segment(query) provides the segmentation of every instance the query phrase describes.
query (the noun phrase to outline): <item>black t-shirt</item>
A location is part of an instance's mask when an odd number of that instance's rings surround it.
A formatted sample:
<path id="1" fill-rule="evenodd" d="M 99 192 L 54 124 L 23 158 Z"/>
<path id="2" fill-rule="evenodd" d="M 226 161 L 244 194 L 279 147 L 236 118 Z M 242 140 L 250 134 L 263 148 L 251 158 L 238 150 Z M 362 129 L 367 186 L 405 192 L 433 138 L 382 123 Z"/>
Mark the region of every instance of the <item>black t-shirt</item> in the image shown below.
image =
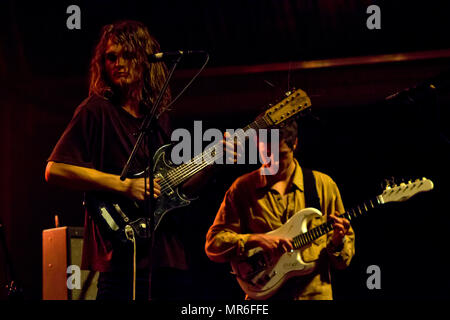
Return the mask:
<path id="1" fill-rule="evenodd" d="M 71 121 L 58 142 L 48 160 L 96 169 L 103 172 L 115 174 L 120 174 L 130 154 L 139 134 L 139 128 L 143 119 L 134 117 L 122 108 L 114 105 L 108 100 L 96 95 L 92 95 L 82 102 L 77 108 Z M 167 142 L 167 138 L 170 134 L 168 115 L 163 114 L 158 121 L 158 133 L 151 137 L 151 142 L 156 148 Z M 143 170 L 148 166 L 145 155 L 146 147 L 143 143 L 131 167 L 131 172 L 138 172 Z"/>
<path id="2" fill-rule="evenodd" d="M 48 160 L 58 162 L 95 169 L 103 172 L 120 175 L 138 137 L 140 128 L 143 118 L 136 118 L 119 106 L 115 105 L 105 98 L 95 95 L 91 95 L 78 106 L 72 119 L 59 140 Z M 122 271 L 128 264 L 129 248 L 115 246 L 111 240 L 101 232 L 90 214 L 86 210 L 82 268 L 105 272 L 110 271 Z M 162 231 L 163 236 L 159 236 L 154 254 L 158 266 L 169 266 L 185 269 L 186 265 L 184 254 L 179 242 L 174 234 Z M 170 136 L 170 127 L 168 115 L 164 112 L 158 120 L 158 125 L 155 131 L 150 137 L 150 142 L 155 150 L 167 141 Z M 130 168 L 130 174 L 143 171 L 148 165 L 148 153 L 147 144 L 142 144 Z M 147 258 L 149 241 L 139 242 L 138 251 L 138 268 L 146 268 L 149 262 Z"/>

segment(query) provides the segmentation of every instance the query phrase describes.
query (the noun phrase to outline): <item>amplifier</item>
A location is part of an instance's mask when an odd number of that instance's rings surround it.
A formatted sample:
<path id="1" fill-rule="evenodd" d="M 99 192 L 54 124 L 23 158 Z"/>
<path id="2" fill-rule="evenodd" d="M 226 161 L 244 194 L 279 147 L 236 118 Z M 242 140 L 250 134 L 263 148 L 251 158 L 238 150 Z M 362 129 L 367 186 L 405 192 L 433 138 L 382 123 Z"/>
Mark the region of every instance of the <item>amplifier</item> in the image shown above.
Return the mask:
<path id="1" fill-rule="evenodd" d="M 43 230 L 42 237 L 43 245 L 42 249 L 43 255 L 43 263 L 42 267 L 43 271 L 42 282 L 42 296 L 43 300 L 92 300 L 96 299 L 97 289 L 98 272 L 80 269 L 81 263 L 84 227 L 61 227 L 56 228 Z"/>

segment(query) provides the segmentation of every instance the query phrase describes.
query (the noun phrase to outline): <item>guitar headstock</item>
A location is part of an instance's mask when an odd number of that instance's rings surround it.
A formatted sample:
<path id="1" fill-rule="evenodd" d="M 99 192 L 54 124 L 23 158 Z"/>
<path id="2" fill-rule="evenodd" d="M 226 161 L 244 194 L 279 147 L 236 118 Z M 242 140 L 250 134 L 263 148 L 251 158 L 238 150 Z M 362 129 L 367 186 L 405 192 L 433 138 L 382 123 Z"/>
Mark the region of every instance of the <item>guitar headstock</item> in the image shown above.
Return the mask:
<path id="1" fill-rule="evenodd" d="M 269 125 L 274 126 L 279 124 L 296 115 L 300 112 L 310 107 L 311 103 L 310 99 L 304 91 L 300 89 L 297 89 L 289 94 L 288 96 L 278 103 L 266 111 L 265 111 L 263 115 L 269 123 Z"/>
<path id="2" fill-rule="evenodd" d="M 413 182 L 412 181 L 406 182 L 408 183 L 403 182 L 398 185 L 388 186 L 386 188 L 380 196 L 378 196 L 382 203 L 393 202 L 400 202 L 405 201 L 417 194 L 422 192 L 426 192 L 432 190 L 434 186 L 432 181 L 426 178 L 421 178 L 423 179 L 418 179 Z"/>

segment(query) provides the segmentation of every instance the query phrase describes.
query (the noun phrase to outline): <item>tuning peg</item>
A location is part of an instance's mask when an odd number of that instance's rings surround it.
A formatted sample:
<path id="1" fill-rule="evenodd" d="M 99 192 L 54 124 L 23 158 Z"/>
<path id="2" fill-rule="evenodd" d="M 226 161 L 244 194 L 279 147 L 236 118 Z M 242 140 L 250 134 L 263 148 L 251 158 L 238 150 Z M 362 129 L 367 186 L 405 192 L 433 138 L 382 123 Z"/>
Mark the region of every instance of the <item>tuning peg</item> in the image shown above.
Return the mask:
<path id="1" fill-rule="evenodd" d="M 386 190 L 391 188 L 391 185 L 389 179 L 384 179 L 384 183 L 381 183 L 382 189 L 385 189 Z"/>
<path id="2" fill-rule="evenodd" d="M 391 183 L 393 187 L 397 186 L 397 184 L 395 178 L 392 176 L 390 180 L 391 180 Z"/>
<path id="3" fill-rule="evenodd" d="M 409 180 L 408 181 L 408 185 L 411 189 L 415 188 L 416 184 L 416 181 L 414 181 L 411 179 Z"/>
<path id="4" fill-rule="evenodd" d="M 391 178 L 385 178 L 384 181 L 384 187 L 382 183 L 382 185 L 384 189 L 389 189 L 397 186 L 396 182 L 394 177 L 389 177 Z"/>
<path id="5" fill-rule="evenodd" d="M 286 92 L 285 93 L 286 96 L 290 96 L 292 93 L 292 91 L 290 90 Z"/>

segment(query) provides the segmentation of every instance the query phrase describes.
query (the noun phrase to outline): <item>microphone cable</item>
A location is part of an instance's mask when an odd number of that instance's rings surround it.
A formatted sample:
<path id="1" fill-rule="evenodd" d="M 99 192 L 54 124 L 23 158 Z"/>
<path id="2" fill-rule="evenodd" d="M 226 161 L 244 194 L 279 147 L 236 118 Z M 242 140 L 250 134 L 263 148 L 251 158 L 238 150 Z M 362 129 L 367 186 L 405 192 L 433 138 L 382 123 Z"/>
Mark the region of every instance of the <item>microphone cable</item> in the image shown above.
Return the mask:
<path id="1" fill-rule="evenodd" d="M 199 70 L 193 77 L 179 93 L 169 104 L 167 107 L 168 110 L 181 96 L 192 84 L 195 80 L 200 74 L 204 69 L 209 61 L 209 55 L 210 54 L 206 53 L 206 57 L 205 61 Z M 159 119 L 159 114 L 158 117 Z"/>

